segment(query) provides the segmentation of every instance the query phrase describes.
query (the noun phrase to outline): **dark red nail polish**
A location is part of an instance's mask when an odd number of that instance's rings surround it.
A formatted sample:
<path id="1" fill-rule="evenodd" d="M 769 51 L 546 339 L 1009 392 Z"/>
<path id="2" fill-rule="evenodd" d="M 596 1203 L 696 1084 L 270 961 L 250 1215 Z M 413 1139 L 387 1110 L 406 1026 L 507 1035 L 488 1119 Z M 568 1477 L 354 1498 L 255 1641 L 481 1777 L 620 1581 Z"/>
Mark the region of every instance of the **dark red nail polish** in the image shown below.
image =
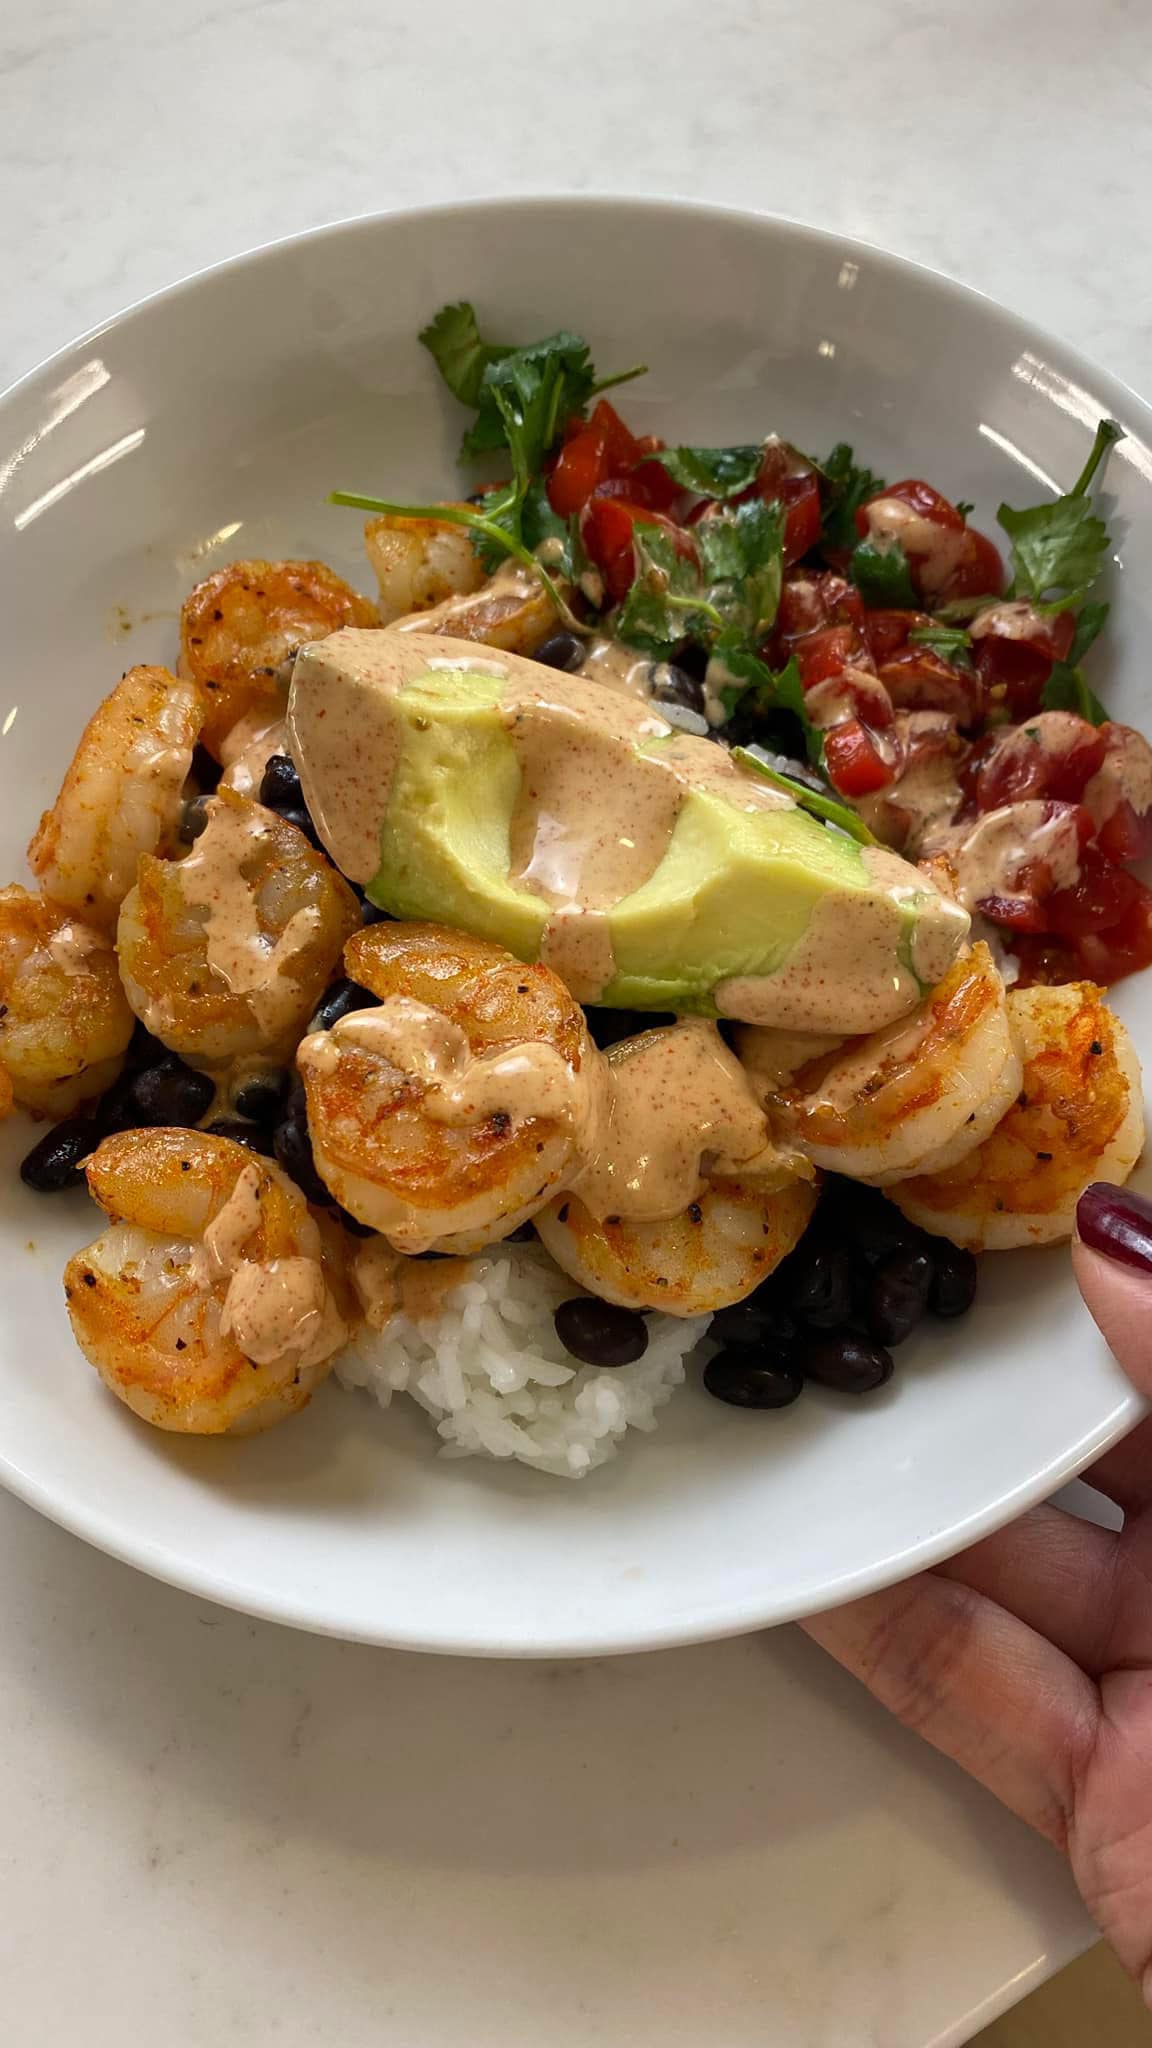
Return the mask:
<path id="1" fill-rule="evenodd" d="M 1152 1202 L 1131 1190 L 1103 1182 L 1090 1185 L 1080 1196 L 1077 1207 L 1077 1231 L 1081 1240 L 1093 1250 L 1128 1266 L 1152 1272 Z"/>

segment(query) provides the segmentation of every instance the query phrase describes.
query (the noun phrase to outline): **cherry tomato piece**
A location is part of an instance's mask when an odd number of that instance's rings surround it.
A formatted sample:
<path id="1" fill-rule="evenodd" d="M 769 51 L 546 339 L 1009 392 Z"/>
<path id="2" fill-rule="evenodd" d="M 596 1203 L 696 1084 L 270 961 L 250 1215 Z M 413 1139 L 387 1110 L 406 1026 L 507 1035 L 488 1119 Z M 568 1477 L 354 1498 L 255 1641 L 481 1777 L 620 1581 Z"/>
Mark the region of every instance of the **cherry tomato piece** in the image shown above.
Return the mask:
<path id="1" fill-rule="evenodd" d="M 627 594 L 635 577 L 634 527 L 638 523 L 658 526 L 669 534 L 678 552 L 687 557 L 693 553 L 690 537 L 666 516 L 645 505 L 598 493 L 589 502 L 581 518 L 581 534 L 589 557 L 603 575 L 607 591 L 615 602 L 620 602 Z"/>
<path id="2" fill-rule="evenodd" d="M 919 479 L 905 479 L 879 490 L 858 508 L 855 517 L 857 532 L 862 538 L 870 531 L 869 507 L 882 500 L 896 500 L 906 505 L 919 516 L 935 524 L 955 530 L 964 529 L 964 520 L 956 507 L 932 486 Z"/>
<path id="3" fill-rule="evenodd" d="M 866 612 L 864 623 L 866 637 L 878 667 L 908 646 L 910 633 L 915 630 L 922 630 L 931 626 L 932 620 L 927 613 L 910 610 L 886 609 L 873 609 Z"/>
<path id="4" fill-rule="evenodd" d="M 1073 713 L 1040 713 L 1034 720 L 991 737 L 975 775 L 974 794 L 978 811 L 985 812 L 1025 798 L 1045 796 L 1072 802 L 1078 801 L 1105 758 L 1105 733 Z"/>
<path id="5" fill-rule="evenodd" d="M 1045 928 L 1059 937 L 1072 940 L 1084 938 L 1095 932 L 1108 932 L 1120 925 L 1136 906 L 1142 893 L 1142 886 L 1135 877 L 1109 860 L 1094 847 L 1088 846 L 1081 854 L 1076 885 L 1054 891 L 1045 902 Z"/>
<path id="6" fill-rule="evenodd" d="M 629 475 L 636 469 L 646 451 L 645 444 L 636 439 L 607 400 L 599 400 L 587 422 L 570 422 L 568 434 L 548 481 L 548 497 L 554 511 L 563 518 L 581 511 L 598 485 L 610 479 Z M 640 502 L 645 502 L 644 493 L 637 493 Z M 666 471 L 659 474 L 670 484 Z"/>
<path id="7" fill-rule="evenodd" d="M 1137 882 L 1138 897 L 1117 924 L 1104 933 L 1086 935 L 1077 941 L 1076 954 L 1079 972 L 1102 985 L 1107 986 L 1152 964 L 1152 891 Z"/>
<path id="8" fill-rule="evenodd" d="M 831 728 L 824 735 L 825 756 L 829 777 L 834 787 L 842 794 L 851 798 L 863 796 L 888 786 L 895 780 L 893 768 L 885 761 L 868 729 L 859 719 L 845 719 Z"/>
<path id="9" fill-rule="evenodd" d="M 957 599 L 985 595 L 998 596 L 1003 589 L 1004 575 L 1003 561 L 994 543 L 986 536 L 970 528 L 966 532 L 963 549 L 955 566 L 939 593 L 939 602 L 944 603 Z"/>

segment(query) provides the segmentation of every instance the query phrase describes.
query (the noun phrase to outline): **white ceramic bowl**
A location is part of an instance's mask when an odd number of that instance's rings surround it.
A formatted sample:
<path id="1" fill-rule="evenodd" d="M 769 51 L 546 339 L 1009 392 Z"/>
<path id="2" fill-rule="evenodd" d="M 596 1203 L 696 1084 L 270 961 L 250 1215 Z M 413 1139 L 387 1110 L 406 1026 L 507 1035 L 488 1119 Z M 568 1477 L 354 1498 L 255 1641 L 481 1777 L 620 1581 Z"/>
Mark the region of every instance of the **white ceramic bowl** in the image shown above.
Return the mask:
<path id="1" fill-rule="evenodd" d="M 497 336 L 526 340 L 562 324 L 586 334 L 604 370 L 646 359 L 652 372 L 625 395 L 635 427 L 705 444 L 777 432 L 818 453 L 848 438 L 882 475 L 926 474 L 991 529 L 1000 497 L 1024 503 L 1074 479 L 1104 411 L 1129 428 L 1107 474 L 1119 601 L 1096 679 L 1117 716 L 1147 722 L 1146 651 L 1152 632 L 1152 413 L 1114 380 L 980 296 L 873 249 L 767 218 L 664 202 L 547 200 L 489 203 L 357 221 L 271 247 L 196 277 L 74 344 L 0 400 L 1 876 L 21 876 L 23 847 L 92 707 L 129 662 L 174 659 L 181 596 L 200 574 L 235 555 L 319 555 L 368 588 L 357 515 L 325 505 L 332 485 L 426 498 L 453 490 L 461 414 L 442 393 L 416 331 L 444 300 L 471 297 Z M 43 1200 L 23 1191 L 13 1169 L 30 1136 L 24 1124 L 0 1134 L 4 1285 L 0 1297 L 0 1481 L 70 1529 L 161 1578 L 255 1613 L 349 1637 L 445 1652 L 559 1655 L 631 1650 L 746 1630 L 840 1601 L 945 1556 L 1050 1491 L 1134 1422 L 1139 1407 L 1079 1303 L 1063 1251 L 986 1260 L 979 1308 L 964 1324 L 931 1327 L 903 1350 L 891 1389 L 860 1403 L 814 1392 L 783 1415 L 744 1414 L 685 1388 L 650 1441 L 632 1440 L 615 1464 L 576 1485 L 484 1462 L 443 1463 L 424 1417 L 327 1388 L 303 1417 L 252 1442 L 178 1440 L 147 1429 L 105 1393 L 70 1339 L 59 1278 L 66 1254 L 95 1231 L 85 1196 Z M 1152 977 L 1121 989 L 1116 1005 L 1152 1055 Z"/>

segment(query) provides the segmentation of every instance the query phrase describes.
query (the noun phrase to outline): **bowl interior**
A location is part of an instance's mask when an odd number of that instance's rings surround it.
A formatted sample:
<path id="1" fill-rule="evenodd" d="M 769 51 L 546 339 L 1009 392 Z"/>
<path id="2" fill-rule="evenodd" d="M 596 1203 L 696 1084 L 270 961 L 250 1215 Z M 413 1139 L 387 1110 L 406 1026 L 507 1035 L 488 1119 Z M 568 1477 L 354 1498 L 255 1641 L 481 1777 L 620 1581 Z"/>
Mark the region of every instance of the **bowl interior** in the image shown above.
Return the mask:
<path id="1" fill-rule="evenodd" d="M 182 285 L 60 355 L 0 401 L 0 614 L 5 621 L 0 692 L 0 875 L 21 877 L 24 845 L 94 704 L 130 663 L 174 659 L 180 599 L 199 575 L 236 555 L 319 555 L 368 589 L 357 516 L 324 503 L 332 486 L 433 497 L 455 488 L 460 413 L 443 395 L 416 332 L 445 299 L 471 298 L 496 336 L 523 340 L 565 324 L 586 334 L 602 371 L 645 360 L 651 371 L 621 402 L 636 429 L 705 444 L 779 432 L 818 454 L 845 438 L 884 476 L 923 474 L 976 506 L 975 522 L 991 530 L 1000 498 L 1026 504 L 1074 478 L 1101 412 L 1118 413 L 1130 431 L 1107 475 L 1117 606 L 1095 681 L 1117 716 L 1139 724 L 1145 711 L 1142 650 L 1152 626 L 1152 423 L 1146 409 L 1114 381 L 976 296 L 876 252 L 772 220 L 659 203 L 539 201 L 368 220 L 278 246 Z M 1079 1302 L 1061 1251 L 985 1261 L 981 1305 L 962 1326 L 929 1328 L 902 1352 L 892 1388 L 860 1405 L 816 1393 L 778 1417 L 729 1411 L 690 1386 L 675 1398 L 652 1442 L 631 1441 L 616 1463 L 576 1486 L 498 1465 L 439 1461 L 426 1419 L 327 1388 L 302 1418 L 252 1443 L 179 1441 L 149 1431 L 105 1395 L 71 1342 L 59 1282 L 65 1255 L 95 1233 L 83 1196 L 46 1201 L 24 1192 L 11 1170 L 30 1137 L 24 1123 L 1 1132 L 0 1214 L 8 1282 L 0 1299 L 0 1479 L 88 1539 L 198 1592 L 309 1627 L 425 1649 L 518 1654 L 621 1650 L 733 1631 L 808 1611 L 936 1558 L 1040 1496 L 1135 1418 L 1136 1404 Z M 1152 1048 L 1152 1006 L 1145 976 L 1117 993 L 1141 1050 Z"/>

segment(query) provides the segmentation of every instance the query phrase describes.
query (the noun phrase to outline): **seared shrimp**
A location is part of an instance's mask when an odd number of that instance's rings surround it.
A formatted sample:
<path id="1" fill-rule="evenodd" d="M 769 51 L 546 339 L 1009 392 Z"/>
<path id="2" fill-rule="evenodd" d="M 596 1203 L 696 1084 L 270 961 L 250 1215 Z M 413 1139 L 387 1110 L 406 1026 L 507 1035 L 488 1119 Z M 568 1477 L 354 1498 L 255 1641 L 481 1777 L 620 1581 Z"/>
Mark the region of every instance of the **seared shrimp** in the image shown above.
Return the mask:
<path id="1" fill-rule="evenodd" d="M 993 1130 L 1018 1093 L 1022 1069 L 1003 984 L 986 945 L 977 943 L 912 1015 L 801 1068 L 766 1104 L 774 1132 L 792 1143 L 820 1167 L 883 1186 L 924 1170 L 941 1171 L 974 1150 Z M 755 1032 L 748 1032 L 750 1057 L 756 1061 Z"/>
<path id="2" fill-rule="evenodd" d="M 557 1264 L 578 1283 L 603 1299 L 638 1309 L 659 1309 L 682 1318 L 705 1314 L 745 1298 L 798 1243 L 816 1205 L 816 1185 L 799 1179 L 769 1191 L 754 1179 L 713 1180 L 684 1212 L 669 1221 L 597 1220 L 575 1195 L 559 1195 L 533 1218 L 536 1231 Z"/>
<path id="3" fill-rule="evenodd" d="M 140 854 L 167 851 L 175 842 L 180 816 L 182 791 L 202 722 L 203 702 L 197 687 L 156 666 L 131 669 L 88 721 L 53 808 L 44 814 L 28 850 L 28 860 L 46 895 L 101 926 L 111 926 L 134 877 Z"/>
<path id="4" fill-rule="evenodd" d="M 1090 982 L 1010 992 L 1009 1013 L 1023 1052 L 1023 1079 L 1016 1101 L 981 1145 L 948 1170 L 901 1181 L 890 1197 L 913 1222 L 972 1250 L 1000 1250 L 1067 1239 L 1073 1231 L 1077 1197 L 1093 1179 L 1123 1183 L 1135 1167 L 1145 1141 L 1140 1067 L 1127 1033 Z"/>
<path id="5" fill-rule="evenodd" d="M 262 708 L 271 720 L 286 698 L 286 680 L 277 676 L 278 667 L 302 643 L 323 638 L 343 627 L 372 627 L 378 622 L 375 607 L 320 561 L 269 562 L 255 559 L 231 563 L 202 581 L 185 600 L 181 616 L 181 673 L 199 682 L 208 698 L 202 741 L 217 758 L 225 737 L 241 717 Z"/>
<path id="6" fill-rule="evenodd" d="M 513 561 L 505 565 L 473 594 L 451 597 L 425 611 L 418 611 L 394 622 L 391 631 L 410 631 L 475 641 L 493 648 L 530 657 L 556 627 L 560 617 L 544 584 L 534 573 Z"/>
<path id="7" fill-rule="evenodd" d="M 251 1433 L 303 1408 L 349 1334 L 325 1265 L 326 1251 L 302 1195 L 278 1168 L 227 1139 L 200 1132 L 164 1129 L 131 1131 L 104 1140 L 87 1164 L 88 1186 L 112 1225 L 67 1264 L 64 1287 L 73 1330 L 84 1354 L 113 1393 L 146 1420 L 167 1431 L 206 1435 Z"/>
<path id="8" fill-rule="evenodd" d="M 384 626 L 407 614 L 423 612 L 449 598 L 478 591 L 485 580 L 484 571 L 473 548 L 467 528 L 426 518 L 385 515 L 368 519 L 364 529 L 365 548 L 379 585 L 379 619 Z"/>
<path id="9" fill-rule="evenodd" d="M 68 1114 L 81 1102 L 101 1094 L 117 1076 L 135 1023 L 120 982 L 115 953 L 108 936 L 78 921 L 70 911 L 13 885 L 0 890 L 0 1062 L 16 1100 L 29 1109 L 59 1118 Z"/>
<path id="10" fill-rule="evenodd" d="M 339 959 L 342 945 L 360 923 L 359 907 L 351 889 L 294 825 L 232 791 L 221 790 L 207 804 L 208 824 L 183 861 L 140 860 L 138 881 L 121 908 L 117 941 L 123 985 L 136 1015 L 171 1049 L 194 1063 L 211 1064 L 242 1055 L 291 1052 Z"/>
<path id="11" fill-rule="evenodd" d="M 562 1181 L 578 1151 L 582 1102 L 601 1076 L 581 1010 L 555 975 L 543 966 L 526 966 L 503 949 L 466 935 L 424 924 L 380 924 L 357 933 L 344 950 L 347 972 L 381 999 L 380 1007 L 349 1014 L 328 1031 L 314 1032 L 299 1047 L 315 1161 L 322 1178 L 346 1209 L 408 1253 L 431 1247 L 463 1251 L 504 1236 L 537 1210 Z"/>

